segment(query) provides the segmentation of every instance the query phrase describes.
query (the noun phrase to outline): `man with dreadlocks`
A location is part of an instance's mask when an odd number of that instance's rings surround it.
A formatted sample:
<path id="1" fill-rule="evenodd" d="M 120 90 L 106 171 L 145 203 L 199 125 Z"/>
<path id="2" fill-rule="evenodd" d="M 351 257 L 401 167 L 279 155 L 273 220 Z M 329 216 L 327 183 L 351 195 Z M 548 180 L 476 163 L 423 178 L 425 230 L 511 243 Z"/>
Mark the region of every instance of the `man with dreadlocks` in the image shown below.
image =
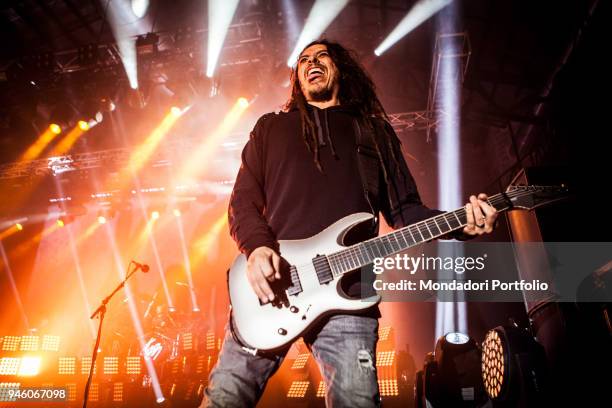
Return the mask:
<path id="1" fill-rule="evenodd" d="M 402 154 L 399 141 L 388 122 L 372 81 L 350 52 L 337 43 L 321 40 L 309 44 L 301 53 L 292 75 L 292 93 L 283 113 L 265 115 L 258 120 L 243 151 L 241 168 L 237 177 L 229 206 L 230 232 L 247 259 L 247 275 L 252 288 L 263 303 L 275 300 L 269 284 L 281 278 L 281 260 L 277 241 L 309 238 L 344 216 L 359 212 L 382 213 L 390 227 L 399 228 L 441 213 L 423 205 Z M 375 307 L 357 314 L 338 313 L 321 320 L 302 337 L 319 364 L 327 387 L 326 405 L 337 407 L 372 407 L 380 404 L 375 363 L 379 310 Z M 281 363 L 285 353 L 253 355 L 241 348 L 228 330 L 217 364 L 211 373 L 203 407 L 255 406 L 268 380 Z M 468 223 L 461 238 L 491 232 L 497 216 L 495 210 L 486 203 L 487 195 L 472 196 L 466 206 Z M 361 288 L 358 275 L 355 281 L 347 285 L 347 294 L 359 296 Z M 371 236 L 377 234 L 378 222 L 372 227 Z"/>

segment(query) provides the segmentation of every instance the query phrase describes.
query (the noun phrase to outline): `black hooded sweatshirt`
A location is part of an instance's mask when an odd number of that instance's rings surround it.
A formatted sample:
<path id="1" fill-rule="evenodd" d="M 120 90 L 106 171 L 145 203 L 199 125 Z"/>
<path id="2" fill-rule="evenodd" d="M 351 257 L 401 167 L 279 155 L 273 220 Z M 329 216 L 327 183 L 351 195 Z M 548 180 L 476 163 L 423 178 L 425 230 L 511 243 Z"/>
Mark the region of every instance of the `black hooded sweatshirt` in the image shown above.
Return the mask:
<path id="1" fill-rule="evenodd" d="M 441 213 L 424 206 L 421 202 L 414 180 L 409 171 L 401 151 L 399 140 L 389 124 L 385 123 L 385 135 L 378 139 L 390 142 L 379 143 L 382 160 L 385 164 L 389 182 L 393 184 L 392 191 L 397 195 L 395 208 L 391 209 L 386 187 L 381 185 L 378 199 L 371 203 L 373 211 L 366 197 L 358 168 L 357 145 L 354 124 L 356 116 L 349 108 L 338 106 L 321 109 L 311 106 L 311 113 L 317 126 L 319 141 L 319 158 L 323 173 L 318 169 L 302 135 L 300 114 L 298 110 L 275 114 L 266 114 L 258 120 L 242 153 L 242 164 L 236 179 L 228 210 L 230 231 L 240 250 L 248 257 L 252 251 L 261 246 L 266 246 L 278 251 L 277 240 L 293 240 L 311 237 L 341 218 L 356 212 L 382 212 L 388 224 L 394 228 L 399 228 Z M 393 160 L 390 149 L 393 149 L 397 164 Z"/>

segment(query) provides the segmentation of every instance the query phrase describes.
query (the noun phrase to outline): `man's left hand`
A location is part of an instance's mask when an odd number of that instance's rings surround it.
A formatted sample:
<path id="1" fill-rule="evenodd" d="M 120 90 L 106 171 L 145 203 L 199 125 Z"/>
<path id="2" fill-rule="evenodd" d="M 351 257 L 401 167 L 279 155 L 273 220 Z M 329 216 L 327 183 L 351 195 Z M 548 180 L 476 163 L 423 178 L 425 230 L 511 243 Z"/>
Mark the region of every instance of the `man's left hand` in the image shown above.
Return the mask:
<path id="1" fill-rule="evenodd" d="M 485 193 L 480 193 L 477 197 L 473 195 L 470 198 L 470 202 L 466 204 L 467 223 L 462 232 L 467 235 L 474 236 L 492 232 L 498 215 L 496 209 L 487 203 L 488 197 Z"/>

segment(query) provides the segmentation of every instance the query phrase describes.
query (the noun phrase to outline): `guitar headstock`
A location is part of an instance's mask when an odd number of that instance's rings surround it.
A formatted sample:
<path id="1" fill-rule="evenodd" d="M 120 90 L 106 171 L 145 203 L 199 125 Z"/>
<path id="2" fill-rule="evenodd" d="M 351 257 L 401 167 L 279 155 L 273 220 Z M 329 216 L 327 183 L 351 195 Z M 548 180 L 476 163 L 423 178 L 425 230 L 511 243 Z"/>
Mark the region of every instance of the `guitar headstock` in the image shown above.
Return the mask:
<path id="1" fill-rule="evenodd" d="M 531 210 L 569 197 L 569 192 L 567 186 L 564 185 L 556 186 L 524 185 L 512 185 L 507 188 L 505 194 L 510 199 L 513 208 L 520 208 L 528 210 Z"/>

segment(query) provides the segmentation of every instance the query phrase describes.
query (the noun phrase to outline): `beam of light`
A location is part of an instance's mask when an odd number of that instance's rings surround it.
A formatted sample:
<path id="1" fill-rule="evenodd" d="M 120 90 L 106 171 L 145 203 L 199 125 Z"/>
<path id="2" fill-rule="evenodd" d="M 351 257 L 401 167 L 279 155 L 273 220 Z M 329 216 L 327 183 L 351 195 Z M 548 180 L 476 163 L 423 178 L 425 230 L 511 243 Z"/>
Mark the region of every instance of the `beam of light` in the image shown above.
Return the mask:
<path id="1" fill-rule="evenodd" d="M 117 41 L 119 52 L 131 89 L 138 89 L 139 84 L 138 82 L 137 59 L 136 47 L 135 43 L 135 39 L 131 38 L 123 38 Z"/>
<path id="2" fill-rule="evenodd" d="M 204 172 L 207 166 L 212 162 L 215 153 L 222 140 L 228 135 L 237 124 L 240 118 L 249 106 L 248 100 L 244 98 L 239 98 L 231 109 L 226 115 L 217 128 L 209 135 L 202 142 L 195 150 L 186 161 L 181 168 L 179 174 L 180 180 L 184 180 L 191 181 Z"/>
<path id="3" fill-rule="evenodd" d="M 222 48 L 226 36 L 230 25 L 239 2 L 239 0 L 208 0 L 208 39 L 207 68 L 206 73 L 207 77 L 212 77 L 214 73 Z"/>
<path id="4" fill-rule="evenodd" d="M 9 237 L 22 230 L 23 230 L 23 226 L 21 224 L 17 223 L 1 232 L 0 233 L 0 241 L 1 241 Z"/>
<path id="5" fill-rule="evenodd" d="M 286 29 L 287 39 L 290 43 L 296 40 L 299 34 L 299 27 L 297 11 L 295 2 L 292 0 L 282 0 L 282 5 Z"/>
<path id="6" fill-rule="evenodd" d="M 115 1 L 108 2 L 107 13 L 107 19 L 111 28 L 118 47 L 119 54 L 127 76 L 131 89 L 138 89 L 137 57 L 136 44 L 136 37 L 147 32 L 152 28 L 148 18 L 139 18 L 134 12 L 129 1 Z"/>
<path id="7" fill-rule="evenodd" d="M 120 178 L 120 180 L 132 180 L 135 186 L 135 191 L 138 192 L 136 197 L 142 218 L 146 223 L 145 227 L 141 233 L 137 242 L 144 242 L 145 238 L 147 238 L 151 244 L 155 258 L 157 268 L 160 275 L 168 306 L 172 306 L 172 302 L 166 281 L 153 231 L 153 223 L 157 220 L 151 219 L 147 216 L 147 211 L 142 197 L 140 193 L 141 189 L 140 182 L 136 169 L 137 166 L 132 165 L 126 167 L 127 175 L 125 172 Z M 119 115 L 113 115 L 111 118 L 111 123 L 114 131 L 124 137 L 125 133 L 122 120 L 118 120 L 122 117 Z M 179 116 L 171 111 L 168 117 L 178 118 Z M 107 222 L 105 226 L 109 225 Z"/>
<path id="8" fill-rule="evenodd" d="M 84 232 L 79 235 L 76 241 L 76 246 L 78 247 L 81 243 L 85 241 L 93 235 L 103 224 L 96 221 L 91 223 Z"/>
<path id="9" fill-rule="evenodd" d="M 131 319 L 139 342 L 140 350 L 144 350 L 146 345 L 144 332 L 137 308 L 131 291 L 130 282 L 127 282 L 124 288 L 128 302 Z M 115 232 L 111 223 L 107 223 L 103 225 L 109 242 L 111 246 L 113 257 L 117 271 L 122 281 L 126 276 L 126 272 L 123 267 L 123 263 L 117 245 L 115 238 Z M 150 377 L 156 399 L 162 399 L 164 398 L 156 371 L 152 361 L 146 354 L 143 358 L 149 377 Z"/>
<path id="10" fill-rule="evenodd" d="M 125 171 L 130 171 L 135 174 L 144 166 L 153 154 L 162 140 L 167 134 L 176 122 L 186 110 L 177 111 L 175 110 L 170 110 L 157 127 L 153 130 L 142 144 L 136 148 L 134 152 L 131 154 L 128 165 Z M 119 179 L 126 179 L 127 174 L 125 174 Z"/>
<path id="11" fill-rule="evenodd" d="M 13 254 L 18 257 L 26 255 L 29 250 L 34 246 L 38 244 L 42 240 L 49 236 L 55 232 L 61 227 L 56 223 L 58 222 L 54 222 L 48 226 L 27 241 L 22 243 L 13 250 Z"/>
<path id="12" fill-rule="evenodd" d="M 191 267 L 194 268 L 206 257 L 216 252 L 215 246 L 219 239 L 219 235 L 223 228 L 227 227 L 228 220 L 227 213 L 225 212 L 218 217 L 208 231 L 207 231 L 200 237 L 194 241 L 193 246 L 191 263 Z"/>
<path id="13" fill-rule="evenodd" d="M 49 156 L 61 156 L 69 152 L 69 151 L 74 145 L 78 140 L 85 132 L 81 126 L 77 125 L 54 147 Z"/>
<path id="14" fill-rule="evenodd" d="M 4 268 L 14 297 L 25 328 L 29 331 L 30 327 L 29 321 L 24 308 L 21 297 L 14 279 L 14 276 L 7 256 L 5 250 L 4 246 L 0 240 L 0 255 L 2 258 L 4 264 Z"/>
<path id="15" fill-rule="evenodd" d="M 147 0 L 131 0 L 131 7 L 132 11 L 136 17 L 141 18 L 145 15 L 149 6 L 149 1 Z"/>
<path id="16" fill-rule="evenodd" d="M 61 128 L 56 124 L 51 124 L 38 138 L 21 156 L 20 161 L 30 161 L 38 158 L 43 151 L 60 132 L 61 134 Z"/>
<path id="17" fill-rule="evenodd" d="M 462 179 L 460 149 L 460 117 L 461 83 L 459 78 L 456 74 L 460 69 L 460 58 L 443 58 L 439 56 L 454 55 L 460 55 L 455 42 L 440 41 L 436 56 L 439 66 L 439 76 L 438 80 L 443 86 L 438 87 L 437 91 L 440 95 L 440 110 L 445 114 L 438 114 L 439 123 L 438 138 L 438 172 L 439 176 L 438 185 L 439 207 L 443 210 L 451 210 L 462 206 Z M 438 302 L 436 309 L 436 338 L 450 332 L 458 332 L 467 333 L 467 322 L 466 305 L 462 297 L 458 296 L 454 302 Z M 455 32 L 456 20 L 456 11 L 438 17 L 437 22 L 439 32 Z M 444 245 L 439 250 L 439 256 L 447 256 L 458 257 L 463 255 L 463 249 L 456 246 L 451 247 Z"/>
<path id="18" fill-rule="evenodd" d="M 47 214 L 45 213 L 42 217 L 38 218 L 37 217 L 39 216 L 35 215 L 30 215 L 27 217 L 21 217 L 17 219 L 7 220 L 0 222 L 0 230 L 8 229 L 12 227 L 14 227 L 21 231 L 24 228 L 23 225 L 26 221 L 32 221 L 32 217 L 35 217 L 35 219 L 39 219 L 43 220 L 46 219 Z"/>
<path id="19" fill-rule="evenodd" d="M 288 67 L 292 67 L 296 64 L 299 54 L 307 44 L 319 37 L 324 31 L 340 13 L 348 3 L 348 0 L 316 0 L 310 11 L 304 26 L 297 42 L 287 62 Z"/>
<path id="20" fill-rule="evenodd" d="M 82 309 L 83 315 L 90 330 L 91 338 L 96 339 L 96 328 L 93 322 L 90 318 L 89 312 L 92 308 L 87 293 L 83 276 L 83 272 L 81 268 L 81 262 L 77 248 L 77 241 L 74 236 L 73 230 L 74 224 L 69 224 L 66 229 L 68 237 L 70 252 L 76 273 L 83 302 L 85 307 Z M 58 196 L 63 197 L 64 195 L 64 190 L 58 178 L 54 178 L 55 186 Z M 64 202 L 61 202 L 60 208 L 64 213 L 67 210 Z"/>
<path id="21" fill-rule="evenodd" d="M 196 312 L 200 310 L 196 299 L 192 276 L 192 272 L 191 265 L 187 248 L 186 243 L 183 225 L 182 218 L 179 216 L 175 216 L 181 244 L 181 249 L 183 257 L 183 262 L 185 266 L 186 275 L 187 275 L 192 304 L 192 311 Z M 179 211 L 176 208 L 175 211 Z M 180 216 L 180 210 L 179 213 Z"/>
<path id="22" fill-rule="evenodd" d="M 159 218 L 159 212 L 154 211 L 148 219 L 146 206 L 142 196 L 140 193 L 140 183 L 137 176 L 134 172 L 132 175 L 137 188 L 138 193 L 136 197 L 142 218 L 147 222 L 144 230 L 145 236 L 151 246 L 157 267 L 164 290 L 164 295 L 165 293 L 167 303 L 169 308 L 173 308 L 174 306 L 166 280 L 154 232 L 154 228 Z M 157 216 L 153 215 L 157 212 Z"/>
<path id="23" fill-rule="evenodd" d="M 433 15 L 451 3 L 454 0 L 419 0 L 393 30 L 374 51 L 375 55 L 379 56 L 381 55 L 401 39 Z"/>

